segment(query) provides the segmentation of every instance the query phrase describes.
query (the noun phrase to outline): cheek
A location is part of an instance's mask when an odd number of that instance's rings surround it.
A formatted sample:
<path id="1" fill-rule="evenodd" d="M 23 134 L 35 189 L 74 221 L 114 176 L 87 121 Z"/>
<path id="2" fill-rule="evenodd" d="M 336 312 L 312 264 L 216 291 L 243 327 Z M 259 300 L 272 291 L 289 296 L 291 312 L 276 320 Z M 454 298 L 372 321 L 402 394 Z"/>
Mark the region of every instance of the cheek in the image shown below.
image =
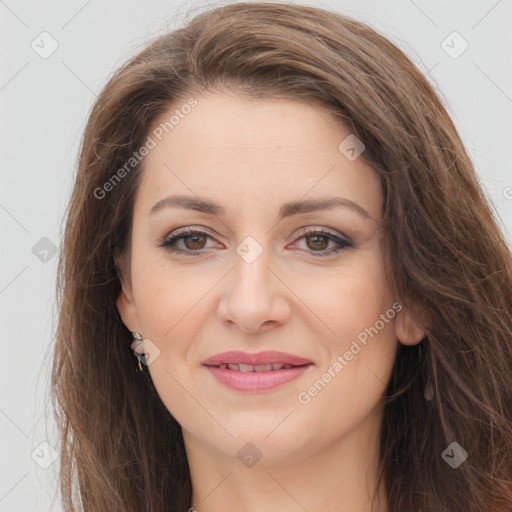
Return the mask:
<path id="1" fill-rule="evenodd" d="M 318 407 L 318 411 L 326 410 L 333 421 L 340 421 L 341 417 L 350 422 L 360 414 L 365 414 L 377 403 L 384 392 L 388 382 L 395 358 L 397 343 L 394 326 L 398 306 L 393 307 L 393 296 L 386 280 L 378 252 L 367 252 L 345 268 L 333 274 L 308 302 L 329 329 L 323 337 L 324 357 L 315 377 L 302 390 L 303 394 L 297 398 L 302 405 L 313 404 L 312 408 Z"/>
<path id="2" fill-rule="evenodd" d="M 153 340 L 165 353 L 172 347 L 173 351 L 179 349 L 179 340 L 187 339 L 182 336 L 177 336 L 176 333 L 185 327 L 190 327 L 196 324 L 190 321 L 194 316 L 195 312 L 193 307 L 204 293 L 205 282 L 197 277 L 184 279 L 178 268 L 171 271 L 171 267 L 160 259 L 153 258 L 141 254 L 139 258 L 134 258 L 133 273 L 134 293 L 136 297 L 138 311 L 144 331 L 144 336 Z M 172 339 L 172 344 L 167 343 Z"/>
<path id="3" fill-rule="evenodd" d="M 297 279 L 294 287 L 298 295 L 307 297 L 306 303 L 326 327 L 324 338 L 329 346 L 335 347 L 339 350 L 343 350 L 359 333 L 372 326 L 379 320 L 381 315 L 391 308 L 393 300 L 392 292 L 386 280 L 379 252 L 374 248 L 365 251 L 355 252 L 347 259 L 347 263 L 339 267 L 317 275 L 315 279 Z M 388 325 L 384 326 L 379 321 L 379 326 L 384 336 L 388 336 L 393 330 Z M 389 315 L 393 320 L 395 311 L 391 311 Z"/>
<path id="4" fill-rule="evenodd" d="M 383 279 L 383 273 L 354 273 L 351 278 L 343 279 L 343 288 L 338 287 L 328 303 L 334 305 L 326 317 L 335 334 L 324 338 L 324 356 L 321 366 L 310 380 L 304 384 L 296 398 L 299 405 L 303 412 L 304 421 L 314 421 L 310 418 L 317 416 L 322 418 L 322 428 L 326 441 L 339 435 L 340 430 L 349 431 L 363 421 L 380 402 L 387 387 L 395 359 L 398 343 L 395 336 L 394 321 L 397 311 L 397 306 L 393 307 L 393 299 Z"/>
<path id="5" fill-rule="evenodd" d="M 143 327 L 144 338 L 149 338 L 158 348 L 158 355 L 147 368 L 150 374 L 157 393 L 169 412 L 181 423 L 194 423 L 197 429 L 202 425 L 207 430 L 212 428 L 210 419 L 202 415 L 201 407 L 190 397 L 189 392 L 195 394 L 193 380 L 195 375 L 193 345 L 194 340 L 198 339 L 204 321 L 202 309 L 205 303 L 200 301 L 211 287 L 206 280 L 191 272 L 185 274 L 160 261 L 141 260 L 137 278 L 139 289 L 137 306 Z"/>
<path id="6" fill-rule="evenodd" d="M 215 285 L 222 285 L 221 278 L 225 270 L 208 269 L 204 264 L 196 266 L 192 264 L 182 265 L 171 263 L 162 256 L 149 253 L 140 254 L 133 264 L 133 278 L 137 285 L 135 292 L 137 299 L 137 307 L 142 324 L 144 337 L 152 340 L 159 349 L 159 357 L 151 366 L 150 371 L 155 380 L 160 382 L 162 378 L 169 381 L 169 372 L 181 382 L 188 382 L 193 376 L 199 365 L 201 355 L 196 341 L 205 337 L 206 324 L 211 320 L 216 311 L 212 306 L 211 297 L 215 295 Z M 161 382 L 163 389 L 169 389 L 169 385 L 178 393 L 179 387 L 174 389 L 174 382 Z"/>

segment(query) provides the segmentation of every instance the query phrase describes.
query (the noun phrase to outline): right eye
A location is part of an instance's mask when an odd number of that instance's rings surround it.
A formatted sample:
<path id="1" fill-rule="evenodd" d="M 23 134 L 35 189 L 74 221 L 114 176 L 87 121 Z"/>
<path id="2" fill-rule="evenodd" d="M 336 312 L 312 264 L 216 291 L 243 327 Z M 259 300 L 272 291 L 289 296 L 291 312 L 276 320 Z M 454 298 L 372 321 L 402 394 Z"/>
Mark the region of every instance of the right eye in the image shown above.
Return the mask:
<path id="1" fill-rule="evenodd" d="M 167 237 L 160 241 L 160 246 L 172 252 L 177 253 L 191 255 L 196 255 L 201 254 L 201 250 L 205 248 L 204 244 L 207 238 L 212 238 L 210 235 L 202 231 L 187 228 L 169 237 Z M 177 247 L 177 243 L 183 241 L 185 248 Z"/>

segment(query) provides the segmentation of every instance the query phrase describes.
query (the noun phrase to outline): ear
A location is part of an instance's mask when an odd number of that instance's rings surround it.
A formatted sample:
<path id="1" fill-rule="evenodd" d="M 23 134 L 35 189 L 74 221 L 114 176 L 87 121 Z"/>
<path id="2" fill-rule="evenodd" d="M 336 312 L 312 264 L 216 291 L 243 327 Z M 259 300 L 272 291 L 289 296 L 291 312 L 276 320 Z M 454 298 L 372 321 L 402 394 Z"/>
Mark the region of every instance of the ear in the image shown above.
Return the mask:
<path id="1" fill-rule="evenodd" d="M 115 263 L 121 284 L 121 289 L 116 300 L 117 309 L 125 326 L 132 332 L 140 332 L 141 325 L 134 299 L 131 280 L 129 256 L 116 253 L 115 258 Z"/>
<path id="2" fill-rule="evenodd" d="M 397 314 L 395 318 L 395 333 L 398 341 L 404 345 L 415 345 L 421 342 L 425 335 L 425 332 L 412 317 L 408 311 L 403 307 Z"/>

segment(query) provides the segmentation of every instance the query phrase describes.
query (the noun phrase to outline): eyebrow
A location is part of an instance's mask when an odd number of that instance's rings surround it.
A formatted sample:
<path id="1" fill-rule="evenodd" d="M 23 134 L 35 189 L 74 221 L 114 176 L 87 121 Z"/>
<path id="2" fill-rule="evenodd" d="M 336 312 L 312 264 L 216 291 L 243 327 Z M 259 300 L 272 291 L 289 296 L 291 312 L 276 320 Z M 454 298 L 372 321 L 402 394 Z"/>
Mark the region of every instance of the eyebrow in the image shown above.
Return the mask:
<path id="1" fill-rule="evenodd" d="M 374 220 L 365 209 L 356 203 L 348 199 L 339 197 L 328 197 L 328 198 L 305 200 L 298 200 L 285 203 L 279 208 L 278 220 L 291 216 L 313 212 L 321 210 L 328 210 L 340 207 L 346 208 L 351 210 L 363 217 L 370 220 Z M 150 216 L 165 208 L 172 207 L 177 207 L 222 217 L 226 216 L 226 209 L 221 205 L 213 201 L 195 196 L 181 195 L 172 195 L 157 202 L 150 210 Z"/>

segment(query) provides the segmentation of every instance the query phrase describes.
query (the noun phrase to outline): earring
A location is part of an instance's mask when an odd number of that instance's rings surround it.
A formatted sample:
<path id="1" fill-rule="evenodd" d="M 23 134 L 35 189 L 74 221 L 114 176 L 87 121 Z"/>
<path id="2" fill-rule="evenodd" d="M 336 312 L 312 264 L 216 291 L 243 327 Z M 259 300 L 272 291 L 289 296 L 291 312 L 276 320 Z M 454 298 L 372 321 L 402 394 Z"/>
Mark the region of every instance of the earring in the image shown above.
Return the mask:
<path id="1" fill-rule="evenodd" d="M 139 341 L 143 339 L 141 334 L 137 332 L 132 332 L 132 337 L 134 341 L 131 344 L 131 348 L 134 352 L 134 354 L 137 358 L 138 360 L 139 372 L 143 372 L 143 369 L 142 369 L 140 356 L 143 356 L 143 353 L 139 356 L 135 349 L 140 343 L 136 343 Z"/>

